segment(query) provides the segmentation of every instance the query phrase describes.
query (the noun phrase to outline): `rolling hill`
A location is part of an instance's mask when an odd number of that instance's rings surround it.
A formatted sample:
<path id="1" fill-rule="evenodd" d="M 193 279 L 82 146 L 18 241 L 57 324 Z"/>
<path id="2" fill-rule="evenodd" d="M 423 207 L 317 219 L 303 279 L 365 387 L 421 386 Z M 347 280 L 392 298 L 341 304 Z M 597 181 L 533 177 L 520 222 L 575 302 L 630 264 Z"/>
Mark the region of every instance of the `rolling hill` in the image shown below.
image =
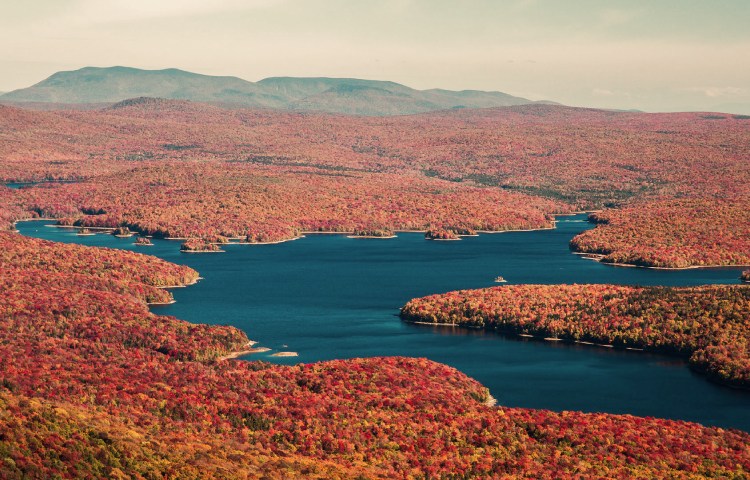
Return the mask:
<path id="1" fill-rule="evenodd" d="M 272 77 L 253 83 L 236 77 L 203 75 L 176 69 L 148 70 L 117 66 L 108 68 L 88 67 L 73 71 L 59 72 L 32 86 L 0 95 L 0 102 L 10 103 L 65 104 L 93 104 L 112 103 L 135 97 L 154 97 L 255 107 L 304 111 L 318 111 L 372 116 L 410 114 L 455 108 L 482 108 L 521 105 L 535 102 L 499 92 L 488 92 L 471 90 L 455 91 L 437 89 L 417 90 L 393 82 L 342 78 L 312 78 Z"/>
<path id="2" fill-rule="evenodd" d="M 197 74 L 176 69 L 154 70 L 143 70 L 125 67 L 100 68 L 88 67 L 77 70 L 58 72 L 46 79 L 30 87 L 7 93 L 1 97 L 3 101 L 58 103 L 109 103 L 140 96 L 146 96 L 209 102 L 241 103 L 257 106 L 280 106 L 283 102 L 279 99 L 265 98 L 260 88 L 250 82 L 234 77 L 216 77 Z"/>

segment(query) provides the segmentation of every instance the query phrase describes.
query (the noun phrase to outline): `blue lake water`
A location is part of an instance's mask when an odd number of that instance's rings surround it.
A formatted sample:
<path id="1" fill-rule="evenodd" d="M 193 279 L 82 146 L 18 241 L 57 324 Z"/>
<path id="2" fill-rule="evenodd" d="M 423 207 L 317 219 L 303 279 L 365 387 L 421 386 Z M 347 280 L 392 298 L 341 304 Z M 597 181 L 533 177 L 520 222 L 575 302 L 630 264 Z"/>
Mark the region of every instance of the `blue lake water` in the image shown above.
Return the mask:
<path id="1" fill-rule="evenodd" d="M 172 290 L 177 303 L 153 308 L 156 313 L 172 315 L 193 322 L 236 325 L 271 352 L 244 357 L 288 364 L 343 358 L 394 355 L 425 357 L 457 368 L 488 386 L 500 405 L 508 406 L 618 413 L 680 419 L 750 431 L 750 393 L 716 385 L 689 370 L 684 360 L 665 356 L 576 345 L 521 340 L 492 333 L 451 328 L 405 324 L 396 316 L 400 307 L 412 297 L 458 289 L 492 286 L 494 277 L 501 275 L 510 283 L 608 283 L 654 285 L 697 285 L 713 283 L 739 284 L 740 268 L 669 271 L 606 266 L 570 253 L 567 242 L 576 234 L 591 227 L 582 215 L 559 218 L 556 230 L 486 234 L 453 242 L 429 242 L 417 233 L 399 233 L 397 240 L 351 239 L 341 235 L 311 235 L 296 241 L 273 245 L 228 245 L 222 254 L 180 254 L 178 242 L 154 240 L 154 247 L 133 247 L 133 239 L 102 235 L 78 237 L 72 230 L 45 227 L 41 221 L 18 223 L 22 234 L 64 242 L 120 248 L 146 253 L 196 268 L 204 279 L 194 286 Z M 300 357 L 282 358 L 268 356 L 279 351 L 297 351 Z"/>
<path id="2" fill-rule="evenodd" d="M 78 183 L 73 180 L 48 180 L 50 181 L 30 182 L 13 182 L 2 184 L 6 187 L 13 189 L 19 189 L 32 186 L 39 185 L 51 184 L 72 183 Z"/>

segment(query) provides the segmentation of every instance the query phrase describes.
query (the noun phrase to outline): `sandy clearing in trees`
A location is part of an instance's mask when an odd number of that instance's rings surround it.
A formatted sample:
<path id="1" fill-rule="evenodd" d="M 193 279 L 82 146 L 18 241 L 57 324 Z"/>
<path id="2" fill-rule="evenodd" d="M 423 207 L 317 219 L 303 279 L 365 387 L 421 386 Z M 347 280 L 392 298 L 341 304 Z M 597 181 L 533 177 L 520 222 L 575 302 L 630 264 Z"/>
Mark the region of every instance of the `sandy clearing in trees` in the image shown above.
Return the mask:
<path id="1" fill-rule="evenodd" d="M 243 355 L 254 353 L 263 349 L 257 348 L 252 348 L 257 342 L 251 340 L 244 345 L 242 350 L 239 350 L 217 358 L 217 361 L 223 361 L 233 359 Z"/>

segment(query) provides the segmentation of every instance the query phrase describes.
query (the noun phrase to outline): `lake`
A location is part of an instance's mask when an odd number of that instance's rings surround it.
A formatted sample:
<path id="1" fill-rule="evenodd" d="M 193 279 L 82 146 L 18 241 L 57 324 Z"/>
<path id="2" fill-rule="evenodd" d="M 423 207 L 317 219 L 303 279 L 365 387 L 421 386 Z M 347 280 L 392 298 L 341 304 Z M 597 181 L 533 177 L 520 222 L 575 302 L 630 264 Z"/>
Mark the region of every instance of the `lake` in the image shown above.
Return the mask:
<path id="1" fill-rule="evenodd" d="M 34 185 L 34 183 L 30 182 L 24 182 L 18 183 L 15 182 L 11 183 L 7 183 L 3 185 L 11 189 L 19 189 L 28 186 Z"/>
<path id="2" fill-rule="evenodd" d="M 13 189 L 19 189 L 39 185 L 53 184 L 57 184 L 78 183 L 74 180 L 46 180 L 48 181 L 32 182 L 16 182 L 4 183 L 3 185 L 8 188 Z"/>
<path id="3" fill-rule="evenodd" d="M 396 239 L 351 239 L 341 235 L 311 235 L 295 241 L 272 245 L 228 245 L 222 254 L 180 254 L 178 241 L 154 240 L 154 247 L 134 247 L 132 238 L 117 238 L 111 235 L 77 236 L 73 230 L 44 227 L 44 221 L 20 222 L 17 228 L 25 235 L 57 241 L 135 250 L 195 268 L 205 278 L 196 285 L 172 290 L 177 303 L 153 308 L 154 313 L 172 315 L 192 322 L 235 325 L 270 352 L 243 357 L 288 364 L 343 358 L 393 355 L 423 357 L 450 365 L 485 384 L 501 406 L 621 413 L 687 420 L 750 431 L 750 394 L 711 383 L 688 369 L 685 360 L 659 355 L 569 344 L 532 341 L 487 332 L 407 324 L 396 316 L 400 307 L 413 297 L 459 289 L 493 286 L 493 279 L 501 274 L 509 283 L 607 283 L 653 285 L 738 284 L 741 267 L 671 271 L 607 266 L 570 253 L 567 242 L 576 234 L 592 227 L 582 215 L 558 217 L 557 230 L 484 234 L 454 242 L 426 241 L 419 233 L 400 233 Z M 299 357 L 283 358 L 268 356 L 279 351 L 299 352 Z"/>

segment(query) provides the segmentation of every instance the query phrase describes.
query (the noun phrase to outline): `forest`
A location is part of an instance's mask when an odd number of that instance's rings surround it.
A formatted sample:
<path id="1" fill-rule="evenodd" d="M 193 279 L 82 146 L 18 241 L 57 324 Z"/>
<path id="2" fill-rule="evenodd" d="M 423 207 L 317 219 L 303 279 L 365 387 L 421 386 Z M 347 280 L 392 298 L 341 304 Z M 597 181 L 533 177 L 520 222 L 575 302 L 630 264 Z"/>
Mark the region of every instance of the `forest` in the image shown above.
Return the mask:
<path id="1" fill-rule="evenodd" d="M 291 239 L 300 231 L 448 230 L 495 231 L 552 227 L 554 214 L 600 209 L 601 225 L 572 242 L 574 250 L 604 255 L 602 261 L 669 268 L 748 264 L 747 186 L 750 182 L 750 124 L 744 116 L 693 113 L 651 114 L 541 105 L 461 110 L 379 118 L 242 109 L 230 109 L 178 100 L 136 99 L 98 110 L 32 111 L 0 105 L 0 180 L 41 182 L 0 196 L 27 215 L 61 218 L 82 226 L 127 227 L 140 233 L 167 237 L 204 238 L 216 235 L 262 242 Z"/>
<path id="2" fill-rule="evenodd" d="M 620 415 L 546 411 L 488 406 L 488 389 L 454 369 L 425 359 L 393 358 L 354 359 L 285 366 L 223 360 L 225 355 L 245 347 L 249 339 L 235 327 L 198 325 L 150 313 L 146 302 L 166 299 L 157 286 L 190 284 L 198 277 L 195 271 L 140 254 L 31 239 L 3 232 L 0 262 L 0 357 L 0 478 L 188 478 L 200 475 L 227 478 L 482 478 L 553 478 L 577 476 L 672 478 L 708 477 L 741 478 L 750 472 L 750 434 L 684 422 Z"/>
<path id="3" fill-rule="evenodd" d="M 750 388 L 750 287 L 740 286 L 666 287 L 639 287 L 608 285 L 513 285 L 474 290 L 465 290 L 412 299 L 400 311 L 403 320 L 479 328 L 517 335 L 533 336 L 542 339 L 560 339 L 587 344 L 646 350 L 682 356 L 689 359 L 691 367 L 722 383 L 743 388 Z"/>
<path id="4" fill-rule="evenodd" d="M 665 199 L 635 203 L 619 209 L 612 209 L 590 214 L 590 220 L 600 225 L 575 237 L 571 242 L 571 248 L 578 252 L 599 255 L 602 262 L 661 268 L 688 268 L 694 266 L 713 266 L 750 265 L 750 194 L 731 200 L 719 199 Z"/>
<path id="5" fill-rule="evenodd" d="M 185 252 L 215 250 L 228 241 L 255 243 L 289 240 L 307 232 L 340 232 L 385 237 L 400 230 L 420 230 L 433 239 L 455 239 L 478 232 L 554 228 L 556 214 L 598 210 L 589 217 L 597 227 L 571 240 L 571 248 L 605 262 L 669 268 L 749 264 L 747 186 L 750 182 L 750 127 L 744 116 L 691 114 L 647 114 L 537 105 L 377 118 L 225 108 L 182 101 L 138 99 L 99 109 L 39 111 L 0 106 L 0 182 L 31 182 L 19 188 L 0 187 L 0 413 L 0 478 L 192 478 L 202 474 L 222 478 L 698 478 L 743 478 L 750 475 L 750 434 L 670 420 L 617 415 L 491 407 L 488 389 L 453 368 L 420 358 L 368 358 L 286 366 L 226 359 L 249 344 L 247 334 L 231 326 L 194 324 L 152 313 L 148 305 L 172 301 L 168 288 L 197 282 L 197 271 L 137 253 L 48 242 L 14 234 L 15 220 L 49 217 L 66 226 L 105 227 L 157 237 L 182 239 Z M 401 311 L 405 319 L 472 326 L 522 334 L 659 351 L 682 356 L 712 379 L 745 388 L 748 381 L 748 288 L 734 287 L 662 288 L 530 285 L 458 292 L 412 300 Z"/>

